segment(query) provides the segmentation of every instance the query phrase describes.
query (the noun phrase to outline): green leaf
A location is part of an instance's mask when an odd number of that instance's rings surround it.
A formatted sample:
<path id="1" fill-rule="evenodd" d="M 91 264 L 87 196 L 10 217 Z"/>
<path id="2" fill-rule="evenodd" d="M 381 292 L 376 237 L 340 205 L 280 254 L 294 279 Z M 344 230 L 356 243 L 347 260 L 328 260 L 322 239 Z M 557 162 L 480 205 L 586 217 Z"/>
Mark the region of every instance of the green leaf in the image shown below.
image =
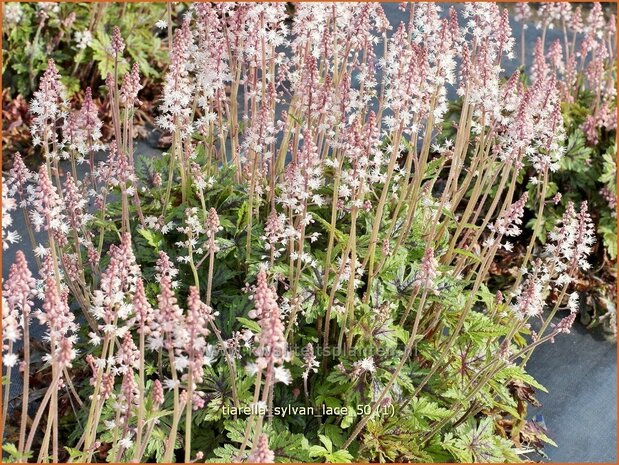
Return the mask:
<path id="1" fill-rule="evenodd" d="M 343 426 L 341 427 L 334 424 L 327 423 L 323 425 L 323 430 L 326 435 L 331 439 L 335 447 L 341 447 L 346 439 L 344 435 L 342 430 Z M 355 409 L 351 408 L 348 410 L 354 412 Z M 347 418 L 346 416 L 344 420 Z"/>
<path id="2" fill-rule="evenodd" d="M 534 379 L 532 376 L 525 372 L 523 368 L 519 366 L 510 366 L 502 369 L 496 374 L 496 379 L 501 379 L 505 380 L 514 379 L 519 380 L 529 385 L 546 393 L 548 392 L 546 388 Z"/>
<path id="3" fill-rule="evenodd" d="M 163 244 L 163 239 L 161 235 L 151 230 L 144 229 L 139 227 L 138 232 L 139 234 L 146 239 L 147 243 L 152 247 L 158 252 L 161 248 Z"/>
<path id="4" fill-rule="evenodd" d="M 321 442 L 325 445 L 326 451 L 327 449 L 330 453 L 332 451 L 333 447 L 332 441 L 326 436 L 324 435 L 319 434 L 319 438 Z"/>
<path id="5" fill-rule="evenodd" d="M 82 451 L 81 450 L 65 446 L 64 449 L 69 453 L 69 457 L 72 461 L 82 455 Z"/>
<path id="6" fill-rule="evenodd" d="M 480 420 L 477 426 L 475 418 L 469 418 L 466 422 L 455 429 L 455 431 L 447 433 L 444 438 L 443 445 L 458 461 L 467 463 L 480 462 L 487 462 L 494 463 L 509 462 L 513 463 L 521 461 L 512 441 L 503 438 L 495 434 L 495 429 L 492 417 L 485 417 Z"/>
<path id="7" fill-rule="evenodd" d="M 237 213 L 237 217 L 236 226 L 237 232 L 244 230 L 248 220 L 248 210 L 249 206 L 247 201 L 244 201 Z"/>
<path id="8" fill-rule="evenodd" d="M 353 457 L 348 451 L 344 450 L 339 450 L 329 455 L 328 459 L 328 463 L 351 463 L 353 458 Z"/>
<path id="9" fill-rule="evenodd" d="M 260 328 L 259 324 L 255 321 L 242 317 L 237 317 L 236 319 L 248 329 L 256 333 L 260 333 Z"/>
<path id="10" fill-rule="evenodd" d="M 425 397 L 413 398 L 410 405 L 412 417 L 407 420 L 411 425 L 414 430 L 418 430 L 426 428 L 430 425 L 429 421 L 439 420 L 440 419 L 445 418 L 449 415 L 449 411 L 441 407 L 435 402 L 431 401 Z"/>
<path id="11" fill-rule="evenodd" d="M 316 445 L 312 445 L 308 450 L 309 455 L 312 457 L 321 457 L 326 455 L 327 451 L 324 447 Z"/>
<path id="12" fill-rule="evenodd" d="M 13 462 L 22 463 L 27 462 L 29 458 L 33 456 L 33 452 L 25 452 L 22 454 L 20 454 L 16 446 L 12 443 L 7 443 L 2 446 L 2 448 L 9 456 L 9 462 Z"/>
<path id="13" fill-rule="evenodd" d="M 18 456 L 19 454 L 17 447 L 13 444 L 12 443 L 8 443 L 2 446 L 2 447 L 5 452 L 12 456 Z"/>
<path id="14" fill-rule="evenodd" d="M 333 233 L 337 241 L 345 244 L 347 241 L 347 236 L 336 228 L 332 228 L 331 223 L 322 218 L 320 215 L 315 214 L 311 217 L 316 220 L 326 229 L 328 233 Z"/>
<path id="15" fill-rule="evenodd" d="M 481 261 L 479 257 L 473 253 L 467 250 L 458 248 L 454 248 L 454 252 L 457 254 L 465 256 L 474 260 L 474 261 L 479 263 Z"/>
<path id="16" fill-rule="evenodd" d="M 442 165 L 444 160 L 443 157 L 438 157 L 428 162 L 426 169 L 424 173 L 424 180 L 432 178 L 438 174 Z"/>

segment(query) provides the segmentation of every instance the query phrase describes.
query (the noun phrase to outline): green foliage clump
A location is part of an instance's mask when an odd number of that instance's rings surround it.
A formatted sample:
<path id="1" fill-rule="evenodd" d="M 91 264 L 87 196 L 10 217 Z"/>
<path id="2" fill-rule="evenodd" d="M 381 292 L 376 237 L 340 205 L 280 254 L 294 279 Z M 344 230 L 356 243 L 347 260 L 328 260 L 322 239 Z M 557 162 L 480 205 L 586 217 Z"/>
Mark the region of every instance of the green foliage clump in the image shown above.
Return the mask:
<path id="1" fill-rule="evenodd" d="M 48 59 L 54 59 L 70 96 L 86 86 L 96 87 L 101 84 L 109 72 L 114 71 L 114 58 L 109 46 L 112 26 L 118 26 L 127 39 L 129 56 L 119 62 L 119 71 L 128 71 L 133 61 L 138 64 L 145 78 L 151 81 L 158 80 L 167 54 L 155 26 L 158 20 L 166 20 L 166 6 L 162 3 L 111 3 L 3 3 L 3 65 L 2 70 L 3 88 L 9 89 L 11 98 L 20 95 L 30 98 L 38 85 L 38 77 L 47 67 Z"/>

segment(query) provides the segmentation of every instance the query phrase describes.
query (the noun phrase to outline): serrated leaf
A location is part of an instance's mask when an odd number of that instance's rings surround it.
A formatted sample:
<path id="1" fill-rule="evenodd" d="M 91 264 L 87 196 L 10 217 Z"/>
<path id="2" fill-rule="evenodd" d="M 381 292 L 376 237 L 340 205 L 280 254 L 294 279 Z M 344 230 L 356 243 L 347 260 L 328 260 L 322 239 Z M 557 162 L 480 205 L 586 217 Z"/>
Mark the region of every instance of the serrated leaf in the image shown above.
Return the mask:
<path id="1" fill-rule="evenodd" d="M 144 229 L 139 227 L 138 232 L 139 234 L 146 239 L 147 243 L 157 251 L 159 251 L 163 243 L 163 239 L 161 235 L 151 230 Z"/>

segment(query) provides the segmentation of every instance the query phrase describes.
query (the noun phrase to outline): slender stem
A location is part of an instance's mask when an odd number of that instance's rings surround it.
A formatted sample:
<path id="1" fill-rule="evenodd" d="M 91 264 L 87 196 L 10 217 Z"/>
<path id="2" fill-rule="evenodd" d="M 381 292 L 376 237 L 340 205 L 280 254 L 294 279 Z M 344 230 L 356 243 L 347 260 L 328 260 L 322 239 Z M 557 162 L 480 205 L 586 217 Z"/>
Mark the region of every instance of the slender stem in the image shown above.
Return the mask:
<path id="1" fill-rule="evenodd" d="M 192 415 L 192 409 L 193 401 L 192 403 L 193 391 L 193 377 L 192 370 L 191 366 L 188 370 L 187 385 L 187 400 L 185 420 L 185 454 L 184 459 L 185 463 L 189 463 L 191 460 L 191 437 Z"/>
<path id="2" fill-rule="evenodd" d="M 235 459 L 235 462 L 240 462 L 243 453 L 247 445 L 249 438 L 250 433 L 255 419 L 255 415 L 252 408 L 252 412 L 249 418 L 248 418 L 246 427 L 244 433 L 243 439 L 239 448 L 239 451 Z M 254 389 L 254 393 L 252 406 L 256 406 L 258 402 L 260 392 L 260 388 L 262 377 L 262 369 L 257 374 Z"/>
<path id="3" fill-rule="evenodd" d="M 225 343 L 222 337 L 221 333 L 213 321 L 211 319 L 210 324 L 212 329 L 215 334 L 222 349 L 230 372 L 230 376 L 232 395 L 234 405 L 238 408 L 240 404 L 239 403 L 238 394 L 236 384 L 236 370 L 234 360 L 230 356 Z"/>
<path id="4" fill-rule="evenodd" d="M 136 441 L 134 460 L 140 461 L 141 457 L 140 453 L 141 449 L 142 436 L 144 425 L 144 412 L 145 404 L 144 400 L 145 388 L 145 366 L 144 362 L 145 356 L 145 344 L 144 323 L 143 321 L 139 330 L 139 347 L 140 355 L 138 373 L 139 380 L 138 381 L 138 385 L 140 402 L 137 409 L 138 416 L 137 418 Z"/>
<path id="5" fill-rule="evenodd" d="M 6 369 L 6 385 L 3 387 L 4 391 L 4 396 L 2 412 L 1 426 L 0 430 L 4 436 L 7 415 L 8 413 L 8 406 L 10 399 L 10 387 L 11 381 L 12 367 L 8 366 Z M 9 341 L 8 353 L 13 353 L 13 342 Z"/>
<path id="6" fill-rule="evenodd" d="M 177 430 L 181 412 L 182 410 L 180 405 L 179 396 L 178 377 L 177 379 L 176 368 L 174 362 L 175 356 L 174 358 L 173 348 L 168 350 L 172 377 L 173 387 L 173 417 L 165 452 L 164 459 L 164 463 L 170 463 L 173 457 L 176 443 Z"/>
<path id="7" fill-rule="evenodd" d="M 382 390 L 377 399 L 371 406 L 370 413 L 362 418 L 341 448 L 347 449 L 353 441 L 363 429 L 368 422 L 372 417 L 378 407 L 387 395 L 397 379 L 402 369 L 408 360 L 416 339 L 416 334 L 423 307 L 426 299 L 428 288 L 425 286 L 418 308 L 414 326 L 400 361 L 386 386 Z"/>
<path id="8" fill-rule="evenodd" d="M 214 247 L 210 247 L 209 256 L 208 278 L 207 283 L 206 305 L 210 306 L 211 304 L 212 281 L 214 269 Z"/>
<path id="9" fill-rule="evenodd" d="M 52 395 L 52 391 L 57 389 L 57 386 L 61 373 L 56 373 L 45 394 L 40 404 L 36 414 L 32 422 L 30 431 L 24 448 L 24 452 L 30 452 L 34 438 L 34 437 L 38 429 L 38 426 L 42 418 L 43 414 Z"/>
<path id="10" fill-rule="evenodd" d="M 22 386 L 22 406 L 19 437 L 18 450 L 21 456 L 24 452 L 24 448 L 29 402 L 28 403 L 29 396 L 30 356 L 29 314 L 24 312 L 23 319 L 23 332 L 24 368 Z M 4 422 L 6 415 L 4 414 L 2 418 Z"/>

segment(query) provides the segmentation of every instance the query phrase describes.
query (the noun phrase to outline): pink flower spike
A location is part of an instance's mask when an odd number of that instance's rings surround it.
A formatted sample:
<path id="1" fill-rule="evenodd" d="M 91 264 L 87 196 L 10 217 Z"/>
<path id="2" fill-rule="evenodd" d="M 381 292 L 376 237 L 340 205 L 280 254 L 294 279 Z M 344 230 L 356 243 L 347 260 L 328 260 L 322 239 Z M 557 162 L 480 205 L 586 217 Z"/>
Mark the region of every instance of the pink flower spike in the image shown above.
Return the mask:
<path id="1" fill-rule="evenodd" d="M 247 463 L 274 463 L 275 456 L 273 452 L 269 449 L 268 438 L 267 434 L 262 434 L 258 439 L 255 447 L 251 451 L 247 459 Z"/>
<path id="2" fill-rule="evenodd" d="M 267 280 L 266 272 L 262 269 L 257 276 L 257 285 L 253 295 L 255 309 L 249 312 L 250 318 L 257 318 L 261 329 L 259 336 L 259 346 L 255 353 L 259 356 L 256 363 L 259 368 L 264 369 L 268 367 L 272 368 L 276 365 L 282 365 L 286 357 L 287 347 L 287 343 L 284 336 L 284 327 L 280 315 L 280 311 L 277 301 L 277 296 L 274 290 L 268 285 Z"/>
<path id="3" fill-rule="evenodd" d="M 36 282 L 29 269 L 24 253 L 20 249 L 16 253 L 16 261 L 10 266 L 9 276 L 4 286 L 4 294 L 3 296 L 6 300 L 10 309 L 15 310 L 20 309 L 26 319 L 27 319 L 33 304 L 30 299 L 35 296 L 34 289 L 35 291 Z"/>
<path id="4" fill-rule="evenodd" d="M 437 261 L 434 255 L 434 251 L 431 247 L 427 247 L 425 250 L 420 269 L 420 279 L 424 288 L 432 288 L 434 284 L 434 280 L 437 275 Z"/>
<path id="5" fill-rule="evenodd" d="M 153 403 L 157 406 L 161 406 L 164 402 L 164 391 L 162 383 L 157 379 L 153 382 L 152 395 Z"/>
<path id="6" fill-rule="evenodd" d="M 52 232 L 59 245 L 62 246 L 67 243 L 68 225 L 64 212 L 64 204 L 49 176 L 46 166 L 44 165 L 39 169 L 37 185 L 30 198 L 30 202 L 34 207 L 30 213 L 34 227 L 37 232 L 44 231 Z"/>
<path id="7" fill-rule="evenodd" d="M 112 45 L 112 49 L 117 56 L 122 55 L 125 48 L 125 44 L 122 38 L 120 30 L 118 26 L 114 26 L 112 33 L 112 40 L 111 38 Z"/>
<path id="8" fill-rule="evenodd" d="M 140 106 L 141 102 L 137 97 L 138 93 L 143 87 L 140 82 L 139 67 L 135 62 L 132 67 L 132 70 L 124 75 L 120 91 L 120 101 L 125 107 L 130 108 L 135 105 Z"/>
<path id="9" fill-rule="evenodd" d="M 153 317 L 153 311 L 152 307 L 146 298 L 143 281 L 141 278 L 137 278 L 136 284 L 133 305 L 136 314 L 138 318 L 138 322 L 141 330 L 144 330 L 148 328 L 147 323 L 151 321 Z"/>

